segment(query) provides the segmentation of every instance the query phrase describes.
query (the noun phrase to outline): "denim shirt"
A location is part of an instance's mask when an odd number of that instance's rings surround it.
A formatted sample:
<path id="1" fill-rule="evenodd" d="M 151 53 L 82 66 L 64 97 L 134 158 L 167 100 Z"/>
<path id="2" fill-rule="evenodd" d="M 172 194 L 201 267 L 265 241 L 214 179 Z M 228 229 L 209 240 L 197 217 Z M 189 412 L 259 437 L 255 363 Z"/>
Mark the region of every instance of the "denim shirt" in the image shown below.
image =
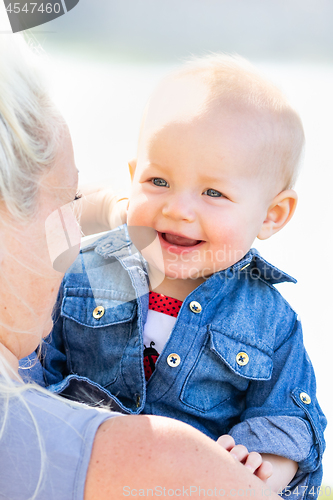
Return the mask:
<path id="1" fill-rule="evenodd" d="M 325 444 L 323 436 L 326 420 L 317 402 L 315 374 L 303 344 L 301 324 L 294 311 L 275 288 L 273 284 L 295 280 L 264 260 L 253 248 L 238 262 L 229 268 L 214 274 L 191 293 L 183 303 L 171 334 L 157 361 L 155 371 L 146 384 L 143 365 L 143 329 L 147 317 L 149 284 L 146 263 L 129 239 L 126 226 L 122 226 L 83 248 L 79 256 L 64 278 L 55 311 L 53 331 L 42 346 L 42 360 L 45 384 L 51 390 L 64 396 L 93 404 L 102 403 L 124 413 L 135 414 L 142 413 L 172 417 L 190 424 L 214 439 L 225 433 L 232 434 L 236 442 L 243 444 L 250 450 L 285 456 L 299 463 L 299 470 L 291 486 L 300 488 L 291 498 L 316 498 L 322 475 L 321 461 Z"/>

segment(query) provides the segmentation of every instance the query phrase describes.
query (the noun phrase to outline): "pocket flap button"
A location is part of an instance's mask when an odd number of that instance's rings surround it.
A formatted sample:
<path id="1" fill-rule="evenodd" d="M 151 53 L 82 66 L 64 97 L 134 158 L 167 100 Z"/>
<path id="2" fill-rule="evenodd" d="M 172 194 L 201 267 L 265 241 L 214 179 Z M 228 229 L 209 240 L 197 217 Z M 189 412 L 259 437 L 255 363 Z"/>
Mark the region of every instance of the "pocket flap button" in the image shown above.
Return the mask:
<path id="1" fill-rule="evenodd" d="M 239 352 L 236 356 L 236 361 L 239 366 L 245 366 L 249 361 L 249 357 L 247 353 L 243 352 Z"/>
<path id="2" fill-rule="evenodd" d="M 104 315 L 105 311 L 104 307 L 102 306 L 98 306 L 94 309 L 93 313 L 93 317 L 96 319 L 99 319 Z"/>

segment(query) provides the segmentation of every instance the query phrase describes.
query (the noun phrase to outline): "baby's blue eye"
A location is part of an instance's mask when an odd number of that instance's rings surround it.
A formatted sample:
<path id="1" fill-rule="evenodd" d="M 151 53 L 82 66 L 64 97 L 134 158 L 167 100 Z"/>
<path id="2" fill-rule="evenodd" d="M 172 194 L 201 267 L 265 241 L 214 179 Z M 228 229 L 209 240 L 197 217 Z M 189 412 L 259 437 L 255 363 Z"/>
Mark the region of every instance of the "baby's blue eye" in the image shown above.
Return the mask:
<path id="1" fill-rule="evenodd" d="M 160 187 L 169 187 L 168 182 L 161 178 L 153 178 L 152 181 L 153 184 Z"/>
<path id="2" fill-rule="evenodd" d="M 211 197 L 222 197 L 222 194 L 218 191 L 213 189 L 209 189 L 207 190 L 203 193 L 203 194 L 207 195 Z"/>

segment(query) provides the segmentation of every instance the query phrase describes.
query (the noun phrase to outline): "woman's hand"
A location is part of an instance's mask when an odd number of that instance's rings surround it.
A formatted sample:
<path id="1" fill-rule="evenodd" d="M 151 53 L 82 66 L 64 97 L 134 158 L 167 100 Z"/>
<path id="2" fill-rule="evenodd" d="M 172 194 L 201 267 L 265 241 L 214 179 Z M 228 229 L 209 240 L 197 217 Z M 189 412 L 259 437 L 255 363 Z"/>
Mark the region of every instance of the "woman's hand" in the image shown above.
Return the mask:
<path id="1" fill-rule="evenodd" d="M 247 448 L 243 445 L 235 445 L 234 439 L 229 435 L 221 435 L 217 441 L 218 444 L 228 451 L 234 457 L 236 461 L 240 462 L 246 467 L 251 470 L 251 472 L 264 482 L 265 482 L 270 478 L 273 473 L 273 468 L 272 464 L 268 461 L 264 460 L 260 454 L 256 452 L 248 452 Z"/>

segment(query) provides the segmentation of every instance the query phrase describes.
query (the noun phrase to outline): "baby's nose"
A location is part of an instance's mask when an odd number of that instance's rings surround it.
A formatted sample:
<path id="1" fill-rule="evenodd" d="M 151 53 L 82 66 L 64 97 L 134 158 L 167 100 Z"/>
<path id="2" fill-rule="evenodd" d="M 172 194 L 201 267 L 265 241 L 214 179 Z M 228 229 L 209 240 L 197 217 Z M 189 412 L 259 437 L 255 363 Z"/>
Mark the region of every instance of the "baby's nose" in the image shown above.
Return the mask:
<path id="1" fill-rule="evenodd" d="M 164 205 L 162 209 L 162 214 L 166 217 L 171 218 L 175 220 L 182 220 L 188 222 L 194 222 L 195 218 L 195 211 L 193 205 L 193 201 L 188 197 L 177 196 L 173 195 L 167 201 Z"/>

